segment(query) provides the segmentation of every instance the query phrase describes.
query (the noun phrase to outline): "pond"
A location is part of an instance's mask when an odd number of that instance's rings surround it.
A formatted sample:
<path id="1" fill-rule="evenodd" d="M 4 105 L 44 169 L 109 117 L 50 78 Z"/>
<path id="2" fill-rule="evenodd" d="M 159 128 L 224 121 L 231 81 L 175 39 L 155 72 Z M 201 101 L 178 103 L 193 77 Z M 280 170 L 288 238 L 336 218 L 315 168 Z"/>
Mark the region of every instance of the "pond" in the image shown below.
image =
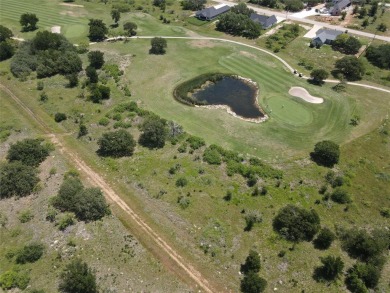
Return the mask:
<path id="1" fill-rule="evenodd" d="M 227 105 L 235 114 L 244 118 L 251 119 L 262 118 L 264 116 L 257 103 L 257 87 L 252 83 L 244 79 L 231 76 L 226 76 L 214 82 L 207 84 L 192 94 L 192 98 L 200 104 L 207 105 Z"/>

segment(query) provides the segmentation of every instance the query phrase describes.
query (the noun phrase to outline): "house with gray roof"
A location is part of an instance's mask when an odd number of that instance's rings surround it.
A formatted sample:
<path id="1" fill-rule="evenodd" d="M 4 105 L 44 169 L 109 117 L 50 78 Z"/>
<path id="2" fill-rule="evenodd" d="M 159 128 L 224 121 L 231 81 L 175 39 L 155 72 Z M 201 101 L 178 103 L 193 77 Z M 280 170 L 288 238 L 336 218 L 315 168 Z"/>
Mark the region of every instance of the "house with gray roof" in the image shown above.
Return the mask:
<path id="1" fill-rule="evenodd" d="M 263 29 L 267 29 L 277 23 L 277 19 L 275 15 L 270 16 L 255 14 L 257 13 L 253 13 L 250 15 L 250 19 L 255 22 L 259 23 L 262 27 Z"/>
<path id="2" fill-rule="evenodd" d="M 330 8 L 329 12 L 332 16 L 336 16 L 340 15 L 342 11 L 346 8 L 351 5 L 351 1 L 349 0 L 339 0 L 334 2 L 334 6 Z"/>
<path id="3" fill-rule="evenodd" d="M 210 20 L 214 19 L 218 16 L 230 10 L 230 6 L 223 4 L 219 4 L 221 5 L 214 6 L 207 8 L 201 10 L 196 12 L 196 14 L 195 14 L 198 19 L 205 20 Z"/>
<path id="4" fill-rule="evenodd" d="M 338 36 L 343 33 L 343 31 L 327 29 L 320 29 L 316 32 L 316 36 L 311 40 L 311 45 L 316 47 L 320 47 L 324 44 L 331 44 L 337 37 Z"/>

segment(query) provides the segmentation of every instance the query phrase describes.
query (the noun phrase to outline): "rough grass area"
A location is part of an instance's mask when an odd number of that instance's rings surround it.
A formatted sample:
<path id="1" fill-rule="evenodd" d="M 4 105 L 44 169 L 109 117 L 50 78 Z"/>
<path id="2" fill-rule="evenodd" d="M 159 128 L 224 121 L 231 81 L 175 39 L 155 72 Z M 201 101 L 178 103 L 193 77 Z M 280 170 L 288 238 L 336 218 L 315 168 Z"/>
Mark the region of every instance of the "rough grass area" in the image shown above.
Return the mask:
<path id="1" fill-rule="evenodd" d="M 57 193 L 65 172 L 71 168 L 63 159 L 61 153 L 55 152 L 40 166 L 41 190 L 35 194 L 19 199 L 12 198 L 1 200 L 0 213 L 2 219 L 7 219 L 5 225 L 0 228 L 0 274 L 15 266 L 14 259 L 9 256 L 26 244 L 38 242 L 43 244 L 45 248 L 42 258 L 34 263 L 19 266 L 30 275 L 29 289 L 40 289 L 46 292 L 58 292 L 59 275 L 70 259 L 78 256 L 88 263 L 91 268 L 96 271 L 97 279 L 100 289 L 120 291 L 127 290 L 138 292 L 145 290 L 156 292 L 184 292 L 188 290 L 187 286 L 177 279 L 147 252 L 137 239 L 130 234 L 116 216 L 106 216 L 103 220 L 87 224 L 79 222 L 63 231 L 59 230 L 54 223 L 46 220 L 50 198 Z M 39 134 L 30 126 L 29 121 L 15 111 L 15 105 L 9 105 L 9 98 L 2 95 L 0 100 L 3 112 L 2 119 L 10 119 L 14 126 L 9 137 L 0 146 L 0 161 L 4 161 L 9 144 L 21 139 L 34 136 Z M 29 213 L 29 220 L 21 222 L 21 215 Z"/>

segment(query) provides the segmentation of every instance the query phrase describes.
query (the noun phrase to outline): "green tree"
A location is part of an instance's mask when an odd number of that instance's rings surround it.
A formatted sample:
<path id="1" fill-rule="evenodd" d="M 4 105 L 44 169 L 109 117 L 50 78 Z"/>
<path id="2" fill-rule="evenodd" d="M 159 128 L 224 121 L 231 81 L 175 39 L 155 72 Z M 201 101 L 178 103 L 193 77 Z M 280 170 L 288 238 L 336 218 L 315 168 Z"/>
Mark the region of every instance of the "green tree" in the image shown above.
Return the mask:
<path id="1" fill-rule="evenodd" d="M 16 162 L 7 163 L 0 165 L 0 181 L 1 185 L 0 192 L 0 199 L 9 197 L 16 196 L 22 197 L 31 194 L 36 184 L 39 182 L 39 178 L 37 176 L 37 170 L 30 166 L 25 165 L 18 161 L 14 161 Z"/>
<path id="2" fill-rule="evenodd" d="M 120 16 L 120 11 L 117 9 L 112 9 L 111 12 L 111 16 L 113 20 L 115 23 L 116 25 L 120 19 L 121 15 Z"/>
<path id="3" fill-rule="evenodd" d="M 22 31 L 26 31 L 25 32 L 29 31 L 33 31 L 37 29 L 37 24 L 39 20 L 35 14 L 29 13 L 25 13 L 21 15 L 20 19 L 20 23 L 22 27 Z"/>
<path id="4" fill-rule="evenodd" d="M 330 281 L 334 280 L 340 276 L 344 267 L 344 263 L 341 259 L 340 257 L 336 257 L 332 256 L 328 255 L 330 256 L 322 257 L 320 258 L 322 265 L 322 266 L 316 268 L 314 274 L 314 278 L 318 280 L 326 280 Z"/>
<path id="5" fill-rule="evenodd" d="M 77 86 L 79 82 L 78 75 L 77 73 L 73 73 L 69 74 L 65 76 L 69 83 L 68 84 L 69 87 L 72 88 L 76 87 Z"/>
<path id="6" fill-rule="evenodd" d="M 378 7 L 379 5 L 377 1 L 373 1 L 375 2 L 371 2 L 371 7 L 369 11 L 369 15 L 372 17 L 374 17 L 376 14 L 378 10 Z"/>
<path id="7" fill-rule="evenodd" d="M 369 24 L 369 21 L 367 17 L 365 20 L 364 18 L 364 21 L 362 23 L 362 27 L 366 28 Z"/>
<path id="8" fill-rule="evenodd" d="M 322 84 L 324 81 L 329 75 L 327 71 L 323 69 L 314 69 L 311 73 L 310 75 L 312 79 L 313 82 L 317 84 Z"/>
<path id="9" fill-rule="evenodd" d="M 33 263 L 39 260 L 42 256 L 44 251 L 44 247 L 43 245 L 38 243 L 34 243 L 34 244 L 25 245 L 24 247 L 16 252 L 16 260 L 15 260 L 17 264 Z"/>
<path id="10" fill-rule="evenodd" d="M 295 12 L 301 11 L 304 7 L 303 2 L 299 0 L 286 0 L 285 3 L 285 9 L 286 11 Z"/>
<path id="11" fill-rule="evenodd" d="M 182 6 L 184 10 L 190 10 L 195 11 L 203 9 L 207 1 L 208 0 L 183 0 L 181 3 Z"/>
<path id="12" fill-rule="evenodd" d="M 267 281 L 256 274 L 256 273 L 252 272 L 247 273 L 241 281 L 240 288 L 242 293 L 259 293 L 264 292 L 267 285 Z"/>
<path id="13" fill-rule="evenodd" d="M 8 41 L 4 41 L 0 42 L 0 61 L 6 60 L 10 58 L 14 55 L 15 51 L 15 49 L 11 42 L 7 40 Z"/>
<path id="14" fill-rule="evenodd" d="M 246 259 L 244 264 L 241 265 L 241 270 L 240 270 L 243 274 L 247 274 L 251 272 L 256 273 L 258 273 L 259 272 L 261 268 L 261 264 L 260 260 L 259 253 L 253 250 L 250 250 L 249 254 Z"/>
<path id="15" fill-rule="evenodd" d="M 82 137 L 88 134 L 88 130 L 85 124 L 84 123 L 80 123 L 79 127 L 78 138 Z"/>
<path id="16" fill-rule="evenodd" d="M 256 11 L 252 10 L 254 9 L 247 8 L 249 7 L 243 2 L 241 2 L 231 8 L 230 11 L 231 12 L 238 14 L 242 14 L 248 16 L 249 16 Z"/>
<path id="17" fill-rule="evenodd" d="M 151 48 L 149 51 L 150 54 L 153 54 L 162 55 L 166 53 L 167 43 L 167 42 L 164 38 L 158 37 L 156 37 L 151 40 Z"/>
<path id="18" fill-rule="evenodd" d="M 132 37 L 130 36 L 134 36 L 138 33 L 136 31 L 137 29 L 137 25 L 135 23 L 131 22 L 126 22 L 123 26 L 123 27 L 126 32 L 127 36 Z"/>
<path id="19" fill-rule="evenodd" d="M 36 167 L 45 160 L 48 156 L 50 152 L 50 147 L 47 145 L 42 145 L 42 139 L 23 139 L 25 140 L 18 141 L 10 146 L 7 154 L 7 158 L 10 162 L 17 161 L 21 161 L 23 164 L 31 166 Z"/>
<path id="20" fill-rule="evenodd" d="M 18 288 L 22 290 L 26 289 L 30 280 L 30 278 L 27 272 L 20 269 L 20 268 L 16 267 L 12 269 L 4 272 L 0 275 L 0 288 L 6 290 L 14 288 Z"/>
<path id="21" fill-rule="evenodd" d="M 88 38 L 89 36 L 90 41 L 94 42 L 98 42 L 104 40 L 105 38 L 105 36 L 108 32 L 108 30 L 105 24 L 102 20 L 98 19 L 90 19 L 89 22 L 89 33 Z"/>
<path id="22" fill-rule="evenodd" d="M 98 82 L 98 75 L 96 69 L 92 66 L 88 66 L 85 71 L 86 71 L 86 76 L 88 77 L 89 81 L 89 83 L 94 84 Z"/>
<path id="23" fill-rule="evenodd" d="M 79 73 L 82 69 L 82 62 L 80 58 L 77 53 L 78 52 L 72 51 L 68 52 L 63 52 L 59 57 L 57 60 L 58 72 L 63 75 L 66 76 L 66 75 L 75 74 Z"/>
<path id="24" fill-rule="evenodd" d="M 88 59 L 90 63 L 90 66 L 94 67 L 96 69 L 101 69 L 105 62 L 104 59 L 104 53 L 100 51 L 90 51 L 88 54 Z"/>
<path id="25" fill-rule="evenodd" d="M 378 30 L 382 32 L 386 32 L 387 31 L 387 27 L 384 23 L 380 23 L 377 27 L 377 31 Z"/>
<path id="26" fill-rule="evenodd" d="M 147 147 L 152 149 L 155 148 L 163 148 L 168 134 L 168 129 L 165 121 L 157 117 L 148 117 L 141 126 L 141 130 L 142 132 L 139 138 L 139 142 L 142 146 Z"/>
<path id="27" fill-rule="evenodd" d="M 381 266 L 377 266 L 369 263 L 365 263 L 357 262 L 353 267 L 348 270 L 346 280 L 347 288 L 352 292 L 359 292 L 360 288 L 365 288 L 368 292 L 367 288 L 375 288 L 379 282 L 381 274 Z"/>
<path id="28" fill-rule="evenodd" d="M 369 61 L 371 63 L 380 68 L 386 69 L 390 69 L 390 44 L 384 44 L 376 47 L 374 46 L 369 46 L 366 51 L 366 57 Z"/>
<path id="29" fill-rule="evenodd" d="M 59 291 L 65 293 L 96 293 L 98 292 L 95 273 L 90 269 L 86 263 L 77 258 L 71 261 L 66 267 L 64 271 L 60 277 Z"/>
<path id="30" fill-rule="evenodd" d="M 136 143 L 132 135 L 126 131 L 122 129 L 117 131 L 109 132 L 104 133 L 98 141 L 99 148 L 97 153 L 101 156 L 106 156 L 117 157 L 130 156 L 133 154 Z"/>
<path id="31" fill-rule="evenodd" d="M 347 40 L 344 47 L 344 52 L 345 54 L 349 54 L 353 55 L 359 52 L 359 50 L 361 46 L 361 42 L 356 38 L 352 36 L 350 36 Z"/>
<path id="32" fill-rule="evenodd" d="M 13 38 L 13 34 L 11 30 L 6 27 L 2 25 L 0 25 L 0 42 L 6 41 L 6 40 L 11 38 L 12 36 Z"/>
<path id="33" fill-rule="evenodd" d="M 359 11 L 359 18 L 362 19 L 367 16 L 367 9 L 364 7 L 362 7 Z"/>
<path id="34" fill-rule="evenodd" d="M 351 199 L 347 191 L 343 189 L 338 187 L 333 191 L 331 195 L 331 199 L 335 202 L 342 204 L 349 203 L 351 202 Z"/>
<path id="35" fill-rule="evenodd" d="M 55 122 L 59 123 L 67 119 L 67 117 L 65 113 L 56 112 L 54 118 Z"/>
<path id="36" fill-rule="evenodd" d="M 314 244 L 315 248 L 323 250 L 326 249 L 328 249 L 336 237 L 335 235 L 330 229 L 326 228 L 322 228 L 314 241 Z"/>
<path id="37" fill-rule="evenodd" d="M 340 154 L 339 146 L 335 143 L 331 141 L 326 140 L 324 141 L 318 142 L 315 146 L 314 150 L 315 151 L 310 154 L 313 161 L 320 165 L 322 165 L 328 167 L 333 167 L 334 165 L 338 163 Z"/>
<path id="38" fill-rule="evenodd" d="M 308 210 L 292 205 L 288 205 L 281 209 L 280 209 L 278 213 L 273 220 L 273 226 L 274 230 L 284 237 L 290 241 L 299 242 L 304 240 L 311 241 L 320 228 L 320 218 L 315 210 Z"/>

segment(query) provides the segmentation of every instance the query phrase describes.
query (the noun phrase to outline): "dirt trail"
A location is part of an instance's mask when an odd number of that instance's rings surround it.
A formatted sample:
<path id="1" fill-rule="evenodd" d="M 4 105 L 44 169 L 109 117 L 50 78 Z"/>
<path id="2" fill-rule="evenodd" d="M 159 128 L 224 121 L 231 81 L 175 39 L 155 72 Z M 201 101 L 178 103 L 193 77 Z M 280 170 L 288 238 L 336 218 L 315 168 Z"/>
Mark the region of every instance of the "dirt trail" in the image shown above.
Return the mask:
<path id="1" fill-rule="evenodd" d="M 149 239 L 154 241 L 154 244 L 161 248 L 158 252 L 166 255 L 158 256 L 164 265 L 169 268 L 169 265 L 163 261 L 167 254 L 175 263 L 179 267 L 205 292 L 211 293 L 213 292 L 217 292 L 201 274 L 201 273 L 186 261 L 163 239 L 132 209 L 128 206 L 99 174 L 94 171 L 73 151 L 65 146 L 61 141 L 61 136 L 50 132 L 48 127 L 42 119 L 37 116 L 10 90 L 2 84 L 0 84 L 0 88 L 10 96 L 28 115 L 40 125 L 46 136 L 50 138 L 51 142 L 56 145 L 58 150 L 64 155 L 69 157 L 81 172 L 83 172 L 91 183 L 101 188 L 108 200 L 118 206 L 128 215 L 141 231 L 145 233 Z"/>

